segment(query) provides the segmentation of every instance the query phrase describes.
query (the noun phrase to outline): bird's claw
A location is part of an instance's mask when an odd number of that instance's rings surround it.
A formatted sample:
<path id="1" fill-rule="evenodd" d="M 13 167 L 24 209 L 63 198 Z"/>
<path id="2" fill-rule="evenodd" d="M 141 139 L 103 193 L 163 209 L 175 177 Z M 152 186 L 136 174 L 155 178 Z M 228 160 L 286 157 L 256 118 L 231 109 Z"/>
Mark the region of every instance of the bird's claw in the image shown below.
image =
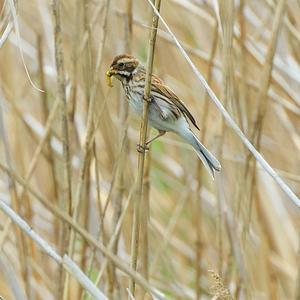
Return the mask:
<path id="1" fill-rule="evenodd" d="M 146 95 L 143 95 L 143 100 L 148 102 L 149 103 L 153 102 L 153 98 L 150 94 L 148 98 L 146 97 L 144 96 Z"/>
<path id="2" fill-rule="evenodd" d="M 149 147 L 145 146 L 147 145 L 143 146 L 139 144 L 136 145 L 136 150 L 140 153 L 146 153 L 149 149 Z"/>

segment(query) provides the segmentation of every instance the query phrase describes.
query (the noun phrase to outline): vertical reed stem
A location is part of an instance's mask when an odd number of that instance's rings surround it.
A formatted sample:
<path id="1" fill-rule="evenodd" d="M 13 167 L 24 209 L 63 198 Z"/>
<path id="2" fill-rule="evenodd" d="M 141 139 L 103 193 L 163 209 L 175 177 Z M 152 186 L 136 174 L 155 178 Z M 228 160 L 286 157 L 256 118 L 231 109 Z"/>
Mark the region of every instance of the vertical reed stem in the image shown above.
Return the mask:
<path id="1" fill-rule="evenodd" d="M 67 107 L 65 75 L 64 66 L 64 59 L 61 27 L 60 6 L 60 0 L 53 0 L 52 9 L 54 20 L 55 55 L 56 66 L 57 70 L 57 78 L 58 90 L 57 95 L 61 102 L 62 137 L 63 151 L 63 182 L 62 187 L 63 195 L 60 203 L 60 207 L 69 214 L 71 214 L 72 205 L 71 178 L 70 152 L 69 141 L 68 120 Z M 59 237 L 60 243 L 59 252 L 62 256 L 67 251 L 69 238 L 70 227 L 63 222 L 61 225 Z M 58 278 L 58 299 L 62 299 L 65 273 L 61 265 Z"/>
<path id="2" fill-rule="evenodd" d="M 152 28 L 150 34 L 148 50 L 147 65 L 146 77 L 145 82 L 144 98 L 143 109 L 143 114 L 141 122 L 140 135 L 139 143 L 142 149 L 145 149 L 147 133 L 148 123 L 148 107 L 150 99 L 151 85 L 151 80 L 155 47 L 158 22 L 159 18 L 153 11 L 152 16 Z M 135 199 L 134 212 L 134 218 L 132 228 L 131 255 L 131 266 L 133 270 L 137 270 L 137 264 L 139 241 L 140 219 L 140 210 L 147 208 L 141 207 L 141 203 L 143 190 L 144 168 L 145 158 L 145 152 L 139 152 L 138 157 L 138 173 L 136 183 Z M 130 288 L 131 293 L 134 297 L 135 293 L 135 280 L 132 278 Z M 161 2 L 160 0 L 155 0 L 155 6 L 159 11 Z"/>
<path id="3" fill-rule="evenodd" d="M 202 209 L 202 205 L 201 188 L 203 184 L 203 172 L 207 172 L 203 166 L 202 162 L 198 159 L 196 174 L 197 182 L 197 186 L 195 196 L 194 218 L 196 227 L 196 237 L 195 248 L 196 256 L 195 269 L 196 267 L 195 278 L 196 288 L 195 299 L 199 300 L 201 296 L 201 287 L 200 282 L 202 274 L 201 270 L 202 250 L 203 246 L 202 229 L 202 216 L 203 212 Z M 208 68 L 207 81 L 209 85 L 211 85 L 212 79 L 213 66 L 213 62 L 215 58 L 218 42 L 218 27 L 216 22 L 214 29 L 214 32 L 209 62 L 208 63 Z M 201 131 L 201 138 L 204 144 L 206 140 L 206 134 L 208 125 L 209 105 L 209 101 L 207 93 L 205 91 L 204 100 L 204 104 L 202 116 Z"/>
<path id="4" fill-rule="evenodd" d="M 226 108 L 233 103 L 233 79 L 232 75 L 233 45 L 233 35 L 234 13 L 234 4 L 233 0 L 226 1 L 222 0 L 220 3 L 220 9 L 221 19 L 223 31 L 223 46 L 222 53 L 223 65 L 222 92 L 225 109 Z M 222 223 L 223 225 L 222 211 L 223 207 L 221 201 L 222 198 L 219 194 L 218 199 L 218 230 L 217 230 L 219 253 L 218 268 L 218 272 L 222 277 L 223 259 L 223 236 Z M 227 130 L 224 117 L 222 118 L 221 129 L 221 134 L 218 154 L 219 158 L 223 161 L 222 157 L 223 155 L 223 146 Z"/>

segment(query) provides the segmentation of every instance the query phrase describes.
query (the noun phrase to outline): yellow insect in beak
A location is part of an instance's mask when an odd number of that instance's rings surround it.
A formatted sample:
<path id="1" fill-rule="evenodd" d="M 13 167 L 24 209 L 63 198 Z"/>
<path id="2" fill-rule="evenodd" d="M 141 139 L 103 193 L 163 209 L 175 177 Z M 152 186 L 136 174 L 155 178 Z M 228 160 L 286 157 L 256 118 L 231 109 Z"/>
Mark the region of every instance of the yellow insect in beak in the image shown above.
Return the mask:
<path id="1" fill-rule="evenodd" d="M 111 70 L 108 70 L 106 73 L 106 77 L 107 83 L 109 87 L 113 87 L 112 82 L 112 78 L 111 78 L 113 74 L 112 74 Z"/>

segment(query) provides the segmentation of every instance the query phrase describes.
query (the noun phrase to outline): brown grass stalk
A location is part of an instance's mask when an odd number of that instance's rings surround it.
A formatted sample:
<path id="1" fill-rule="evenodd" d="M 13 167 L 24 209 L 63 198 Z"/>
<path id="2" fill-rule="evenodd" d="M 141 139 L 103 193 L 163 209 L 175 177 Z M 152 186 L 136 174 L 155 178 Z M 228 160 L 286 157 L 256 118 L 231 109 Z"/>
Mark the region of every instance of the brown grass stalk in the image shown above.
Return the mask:
<path id="1" fill-rule="evenodd" d="M 137 263 L 139 243 L 140 220 L 141 214 L 141 209 L 147 209 L 147 207 L 141 207 L 141 205 L 143 194 L 144 167 L 145 161 L 145 152 L 139 152 L 138 157 L 138 170 L 136 182 L 135 200 L 132 230 L 131 253 L 131 265 L 132 269 L 137 270 Z M 141 123 L 139 143 L 142 149 L 145 149 L 147 135 L 148 121 L 148 107 L 150 99 L 151 85 L 151 80 L 154 56 L 157 29 L 159 17 L 153 12 L 152 17 L 152 28 L 150 33 L 148 51 L 145 85 L 144 95 L 143 114 Z M 134 296 L 135 294 L 135 280 L 132 280 L 130 287 L 131 294 Z M 155 7 L 159 10 L 161 2 L 160 0 L 155 0 Z M 140 230 L 147 230 L 147 228 L 143 228 Z"/>
<path id="2" fill-rule="evenodd" d="M 226 108 L 231 105 L 231 108 L 234 102 L 233 69 L 233 35 L 234 13 L 234 4 L 232 0 L 228 1 L 220 1 L 220 19 L 222 23 L 223 43 L 222 56 L 223 60 L 222 79 L 222 96 L 225 109 Z M 222 229 L 224 222 L 223 217 L 223 206 L 220 194 L 218 197 L 218 216 L 217 235 L 219 252 L 218 259 L 218 273 L 222 276 L 223 272 L 224 250 L 223 242 L 224 232 Z M 223 153 L 225 137 L 227 132 L 227 127 L 224 118 L 222 118 L 221 125 L 221 130 L 220 139 L 217 153 L 220 160 L 223 161 Z"/>
<path id="3" fill-rule="evenodd" d="M 55 57 L 57 72 L 57 77 L 58 89 L 57 96 L 61 102 L 61 106 L 62 136 L 64 165 L 63 170 L 63 189 L 62 187 L 63 195 L 59 206 L 69 214 L 71 214 L 72 208 L 72 198 L 71 179 L 70 156 L 70 144 L 69 140 L 68 117 L 67 109 L 66 88 L 65 78 L 63 41 L 61 27 L 61 23 L 60 2 L 57 0 L 53 0 L 52 6 L 52 10 L 54 18 L 54 27 L 55 49 Z M 63 223 L 60 228 L 59 237 L 60 249 L 59 253 L 62 254 L 67 250 L 69 237 L 69 226 Z M 62 267 L 60 267 L 57 284 L 58 288 L 57 297 L 62 299 L 65 274 Z"/>
<path id="4" fill-rule="evenodd" d="M 72 208 L 72 218 L 76 221 L 79 215 L 79 211 L 81 202 L 80 201 L 83 195 L 84 184 L 86 175 L 89 170 L 90 154 L 90 147 L 94 132 L 94 123 L 95 101 L 98 86 L 100 78 L 100 69 L 105 41 L 106 35 L 107 18 L 109 10 L 110 0 L 107 0 L 105 6 L 105 14 L 103 20 L 101 31 L 101 38 L 98 49 L 97 54 L 95 67 L 93 76 L 93 80 L 89 96 L 88 105 L 88 114 L 87 119 L 86 132 L 83 149 L 83 153 L 81 163 L 79 169 L 79 177 L 75 194 L 73 207 Z M 69 241 L 68 246 L 68 253 L 71 258 L 73 256 L 76 235 L 75 231 L 71 229 Z M 66 300 L 69 293 L 69 283 L 67 279 L 64 290 L 64 296 Z"/>
<path id="5" fill-rule="evenodd" d="M 256 101 L 257 105 L 257 113 L 256 113 L 252 130 L 251 140 L 259 152 L 261 147 L 261 139 L 264 119 L 267 111 L 269 101 L 267 95 L 269 87 L 271 83 L 271 79 L 273 67 L 273 61 L 276 50 L 276 47 L 280 31 L 284 17 L 286 2 L 285 0 L 282 0 L 278 3 L 276 11 L 272 28 L 272 32 L 266 56 L 265 63 L 261 78 L 261 88 L 259 89 Z M 249 173 L 250 190 L 249 191 L 248 222 L 248 225 L 251 219 L 253 201 L 253 195 L 255 187 L 256 175 L 256 164 L 254 161 L 250 172 L 249 170 L 251 159 L 249 156 L 246 163 L 246 177 Z"/>
<path id="6" fill-rule="evenodd" d="M 83 50 L 83 62 L 84 84 L 85 99 L 84 104 L 84 110 L 89 112 L 89 107 L 90 93 L 92 86 L 93 65 L 92 52 L 93 47 L 92 34 L 89 21 L 90 17 L 90 8 L 89 1 L 80 1 L 78 0 L 76 4 L 76 20 L 80 20 L 81 12 L 83 10 L 83 25 L 84 31 L 87 35 L 87 42 Z M 79 207 L 81 207 L 81 212 L 80 216 L 82 225 L 86 229 L 88 225 L 89 211 L 91 207 L 91 173 L 90 169 L 91 163 L 94 157 L 94 148 L 96 151 L 96 142 L 94 140 L 93 145 L 88 155 L 87 161 L 86 172 L 84 175 L 83 191 Z M 88 262 L 87 256 L 88 256 L 88 243 L 83 239 L 80 244 L 80 248 L 77 253 L 80 255 L 80 266 L 82 270 L 86 269 Z M 74 63 L 77 71 L 79 63 L 79 57 L 78 53 L 80 25 L 81 22 L 77 22 L 76 28 L 75 26 L 73 51 L 74 53 Z M 83 295 L 83 289 L 78 285 L 78 299 L 81 299 Z M 91 256 L 93 256 L 94 251 L 90 251 Z M 74 286 L 73 282 L 71 282 L 72 290 Z M 70 293 L 69 297 L 72 297 L 72 293 Z M 76 92 L 78 87 L 76 83 Z"/>
<path id="7" fill-rule="evenodd" d="M 46 81 L 44 69 L 44 60 L 43 41 L 43 37 L 39 34 L 37 39 L 38 55 L 39 77 L 40 77 L 39 82 L 41 89 L 46 92 L 40 94 L 41 100 L 41 109 L 42 121 L 46 129 L 48 118 L 50 114 L 48 104 L 48 95 L 47 97 L 48 90 L 46 85 Z M 45 156 L 44 152 L 47 153 L 47 157 L 49 161 L 49 171 L 52 183 L 51 184 L 51 189 L 53 198 L 55 199 L 58 204 L 59 190 L 55 169 L 56 164 L 55 163 L 55 155 L 53 150 L 51 146 L 51 140 L 53 132 L 51 133 L 49 137 L 46 141 L 46 146 L 41 148 L 42 154 Z M 55 226 L 55 232 L 58 236 L 59 230 L 59 222 L 56 222 L 54 226 Z"/>
<path id="8" fill-rule="evenodd" d="M 244 123 L 244 133 L 246 128 L 248 132 L 250 119 L 249 114 L 250 108 L 250 104 L 247 98 L 247 70 L 246 51 L 245 46 L 246 32 L 246 28 L 244 20 L 244 11 L 245 5 L 244 1 L 241 0 L 238 13 L 238 18 L 240 26 L 240 40 L 239 38 L 240 46 L 240 53 L 239 51 L 240 59 L 240 65 L 241 73 L 244 76 L 240 78 L 240 89 L 239 98 L 241 102 L 244 109 L 243 108 L 244 115 L 243 113 L 244 119 L 243 117 Z M 240 213 L 241 205 L 244 195 L 244 187 L 247 181 L 246 176 L 241 179 L 242 182 L 238 188 L 237 197 L 234 209 L 236 214 L 239 215 Z"/>
<path id="9" fill-rule="evenodd" d="M 146 153 L 144 176 L 143 185 L 143 189 L 141 207 L 140 217 L 141 221 L 140 227 L 141 227 L 140 241 L 141 273 L 145 279 L 149 279 L 149 236 L 150 202 L 150 189 L 151 185 L 150 180 L 151 155 L 151 153 Z"/>
<path id="10" fill-rule="evenodd" d="M 202 162 L 198 160 L 196 171 L 197 186 L 193 204 L 194 206 L 194 220 L 196 229 L 195 252 L 195 279 L 196 289 L 195 298 L 196 300 L 200 299 L 201 295 L 201 285 L 200 285 L 202 274 L 201 266 L 202 260 L 202 254 L 204 245 L 203 236 L 203 223 L 202 219 L 203 217 L 202 204 L 201 189 L 204 183 L 203 177 L 205 171 Z M 213 63 L 216 54 L 218 42 L 218 26 L 216 21 L 214 30 L 212 43 L 210 57 L 208 64 L 207 82 L 210 86 L 212 83 L 212 79 Z M 200 133 L 202 142 L 206 144 L 207 137 L 207 133 L 209 110 L 209 105 L 210 105 L 207 93 L 205 91 L 204 98 L 204 102 L 201 123 L 200 127 L 201 131 Z"/>
<path id="11" fill-rule="evenodd" d="M 120 104 L 118 136 L 118 156 L 116 169 L 114 179 L 113 177 L 110 195 L 111 199 L 107 199 L 107 202 L 111 202 L 113 207 L 112 226 L 112 232 L 115 232 L 122 212 L 122 204 L 123 198 L 126 188 L 125 174 L 127 162 L 127 158 L 129 154 L 128 139 L 128 102 L 125 95 L 121 95 L 120 98 Z M 132 49 L 131 45 L 132 33 L 132 0 L 127 0 L 125 4 L 124 33 L 124 53 L 131 53 Z M 109 278 L 108 285 L 108 295 L 110 299 L 117 299 L 120 297 L 120 290 L 115 291 L 119 296 L 114 296 L 114 289 L 119 287 L 115 272 L 115 268 L 113 264 L 109 264 L 108 269 L 108 274 Z M 118 254 L 118 245 L 119 235 L 118 233 L 110 248 L 114 254 Z"/>
<path id="12" fill-rule="evenodd" d="M 242 75 L 242 80 L 240 80 L 240 87 L 239 91 L 238 100 L 240 103 L 242 113 L 242 117 L 240 125 L 242 128 L 243 132 L 245 132 L 245 130 L 248 126 L 248 108 L 247 79 L 247 74 L 248 70 L 246 60 L 245 61 L 246 55 L 245 45 L 246 41 L 246 26 L 244 18 L 245 1 L 241 0 L 238 9 L 238 18 L 240 29 L 240 50 L 239 54 L 240 58 L 239 61 L 240 67 L 240 71 Z M 236 76 L 236 71 L 235 74 Z"/>

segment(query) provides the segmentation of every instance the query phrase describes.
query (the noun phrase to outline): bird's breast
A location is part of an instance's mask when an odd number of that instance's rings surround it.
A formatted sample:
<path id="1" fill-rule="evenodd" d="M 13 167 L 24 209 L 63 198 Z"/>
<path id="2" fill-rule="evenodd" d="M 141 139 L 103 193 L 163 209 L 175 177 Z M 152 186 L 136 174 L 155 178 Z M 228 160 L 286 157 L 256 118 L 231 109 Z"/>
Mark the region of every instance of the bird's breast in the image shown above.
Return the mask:
<path id="1" fill-rule="evenodd" d="M 127 99 L 129 102 L 129 104 L 134 113 L 138 115 L 142 115 L 143 105 L 143 94 L 144 90 L 130 84 L 124 84 L 123 86 Z"/>

